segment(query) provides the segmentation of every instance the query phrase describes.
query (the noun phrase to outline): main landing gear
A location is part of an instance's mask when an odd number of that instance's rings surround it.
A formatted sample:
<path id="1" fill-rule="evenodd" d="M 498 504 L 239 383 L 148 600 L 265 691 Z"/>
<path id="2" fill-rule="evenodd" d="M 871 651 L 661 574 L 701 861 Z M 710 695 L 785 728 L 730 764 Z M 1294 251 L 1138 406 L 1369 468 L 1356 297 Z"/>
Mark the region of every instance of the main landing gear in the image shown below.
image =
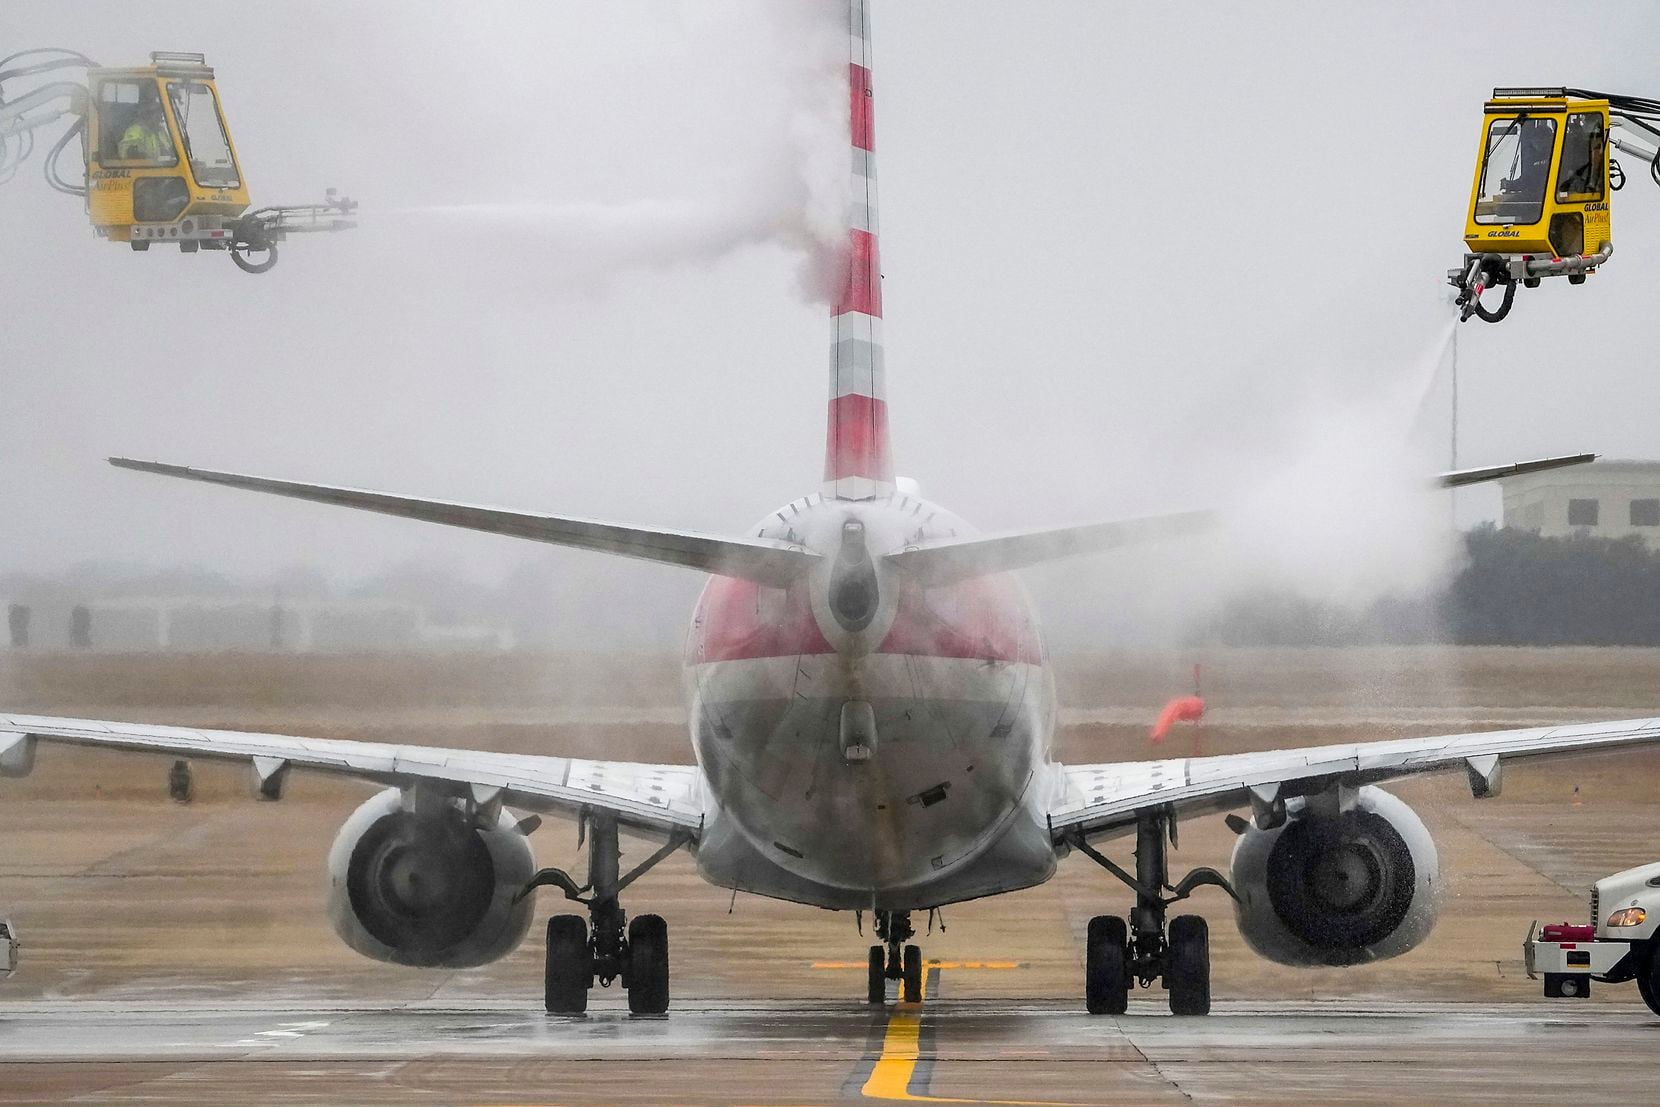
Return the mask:
<path id="1" fill-rule="evenodd" d="M 1085 982 L 1086 1007 L 1090 1014 L 1124 1014 L 1132 981 L 1147 989 L 1158 979 L 1168 991 L 1171 1012 L 1177 1015 L 1208 1015 L 1211 1003 L 1208 924 L 1202 916 L 1182 915 L 1166 923 L 1168 905 L 1187 898 L 1199 885 L 1214 885 L 1239 898 L 1224 876 L 1207 866 L 1193 870 L 1173 888 L 1168 882 L 1167 844 L 1176 843 L 1176 825 L 1171 808 L 1163 807 L 1137 812 L 1135 859 L 1136 871 L 1133 876 L 1089 845 L 1079 833 L 1070 843 L 1128 885 L 1137 895 L 1127 926 L 1123 918 L 1101 915 L 1090 920 L 1087 934 Z"/>
<path id="2" fill-rule="evenodd" d="M 681 835 L 672 836 L 667 844 L 627 874 L 620 876 L 620 854 L 616 814 L 591 810 L 580 823 L 588 841 L 588 883 L 580 888 L 564 870 L 550 868 L 539 871 L 520 894 L 521 898 L 544 884 L 559 887 L 569 899 L 587 906 L 589 919 L 571 913 L 548 919 L 545 973 L 545 1004 L 547 1012 L 571 1015 L 585 1013 L 590 989 L 596 983 L 605 988 L 619 978 L 627 990 L 630 1012 L 642 1015 L 664 1015 L 669 1005 L 669 970 L 667 924 L 659 915 L 642 915 L 628 921 L 619 901 L 619 892 L 686 842 Z"/>
<path id="3" fill-rule="evenodd" d="M 915 934 L 908 912 L 876 911 L 875 916 L 875 935 L 885 944 L 873 945 L 869 948 L 867 1001 L 872 1004 L 885 1004 L 886 981 L 891 979 L 901 982 L 900 997 L 903 1002 L 917 1003 L 922 1001 L 922 961 L 920 947 L 907 942 Z"/>

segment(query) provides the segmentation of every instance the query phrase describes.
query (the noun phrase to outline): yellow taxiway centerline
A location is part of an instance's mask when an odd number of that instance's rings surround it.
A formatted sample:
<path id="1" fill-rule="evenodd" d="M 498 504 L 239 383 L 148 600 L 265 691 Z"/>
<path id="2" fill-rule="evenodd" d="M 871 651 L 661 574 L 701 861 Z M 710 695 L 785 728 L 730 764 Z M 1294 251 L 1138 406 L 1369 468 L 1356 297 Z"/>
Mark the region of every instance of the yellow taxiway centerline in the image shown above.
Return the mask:
<path id="1" fill-rule="evenodd" d="M 923 962 L 923 969 L 980 970 L 1012 970 L 1024 968 L 1026 963 L 1015 961 L 949 961 L 929 960 Z M 811 968 L 829 970 L 862 970 L 867 968 L 867 961 L 817 961 L 809 963 Z"/>
<path id="2" fill-rule="evenodd" d="M 1048 1101 L 966 1099 L 912 1094 L 909 1089 L 920 1057 L 919 1047 L 929 979 L 937 980 L 937 974 L 924 972 L 920 1003 L 898 1002 L 890 1018 L 883 1041 L 882 1051 L 860 1093 L 866 1098 L 915 1102 L 1006 1105 L 1010 1107 L 1069 1107 Z M 970 962 L 961 964 L 984 968 L 1020 968 L 1016 962 Z M 952 966 L 951 962 L 930 962 L 928 967 L 941 968 Z M 825 963 L 814 967 L 840 967 L 832 963 Z"/>

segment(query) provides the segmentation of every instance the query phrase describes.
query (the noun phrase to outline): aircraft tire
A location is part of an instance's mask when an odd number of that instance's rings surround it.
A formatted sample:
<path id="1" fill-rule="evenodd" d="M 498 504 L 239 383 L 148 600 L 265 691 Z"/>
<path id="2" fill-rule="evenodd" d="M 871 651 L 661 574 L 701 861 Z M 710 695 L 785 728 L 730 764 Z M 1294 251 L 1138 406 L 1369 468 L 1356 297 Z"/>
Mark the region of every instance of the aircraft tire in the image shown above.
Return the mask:
<path id="1" fill-rule="evenodd" d="M 592 978 L 592 955 L 588 945 L 587 922 L 580 915 L 560 915 L 548 920 L 545 971 L 545 1007 L 550 1014 L 585 1014 Z"/>
<path id="2" fill-rule="evenodd" d="M 867 1002 L 873 1005 L 885 1004 L 886 980 L 884 946 L 872 945 L 868 951 Z"/>
<path id="3" fill-rule="evenodd" d="M 1126 1012 L 1129 984 L 1127 924 L 1124 919 L 1114 916 L 1096 916 L 1089 921 L 1086 948 L 1086 1008 L 1091 1015 L 1120 1015 Z"/>
<path id="4" fill-rule="evenodd" d="M 922 960 L 920 948 L 915 945 L 905 945 L 903 953 L 903 987 L 902 998 L 905 1003 L 918 1003 L 922 1001 Z"/>
<path id="5" fill-rule="evenodd" d="M 1211 1003 L 1208 923 L 1202 916 L 1184 915 L 1173 920 L 1169 925 L 1165 977 L 1169 992 L 1169 1003 L 1173 1014 L 1183 1016 L 1208 1015 Z"/>
<path id="6" fill-rule="evenodd" d="M 628 927 L 629 953 L 629 970 L 626 979 L 630 1012 L 634 1014 L 651 1015 L 665 1014 L 669 1006 L 669 948 L 666 922 L 658 915 L 643 915 L 633 918 Z"/>

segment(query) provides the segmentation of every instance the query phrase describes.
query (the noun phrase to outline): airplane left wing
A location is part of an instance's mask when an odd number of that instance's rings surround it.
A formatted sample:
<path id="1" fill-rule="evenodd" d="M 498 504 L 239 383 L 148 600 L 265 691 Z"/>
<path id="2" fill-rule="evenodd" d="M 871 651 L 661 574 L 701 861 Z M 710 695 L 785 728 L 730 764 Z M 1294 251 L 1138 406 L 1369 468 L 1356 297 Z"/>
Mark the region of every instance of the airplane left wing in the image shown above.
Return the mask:
<path id="1" fill-rule="evenodd" d="M 1055 843 L 1127 832 L 1135 827 L 1137 812 L 1169 804 L 1179 816 L 1203 815 L 1250 805 L 1261 823 L 1283 800 L 1322 791 L 1334 783 L 1353 786 L 1379 783 L 1428 772 L 1465 769 L 1474 795 L 1485 796 L 1499 793 L 1504 760 L 1562 758 L 1660 741 L 1660 718 L 1641 719 L 1302 748 L 1194 758 L 1065 766 L 1062 795 L 1048 813 Z"/>
<path id="2" fill-rule="evenodd" d="M 348 776 L 383 785 L 402 786 L 426 782 L 483 805 L 499 802 L 526 810 L 576 816 L 584 807 L 613 811 L 622 826 L 660 836 L 677 834 L 694 839 L 701 830 L 703 811 L 701 774 L 696 767 L 487 752 L 415 745 L 400 745 L 0 713 L 0 776 L 23 776 L 32 768 L 37 743 L 54 742 L 185 757 L 243 761 L 249 764 L 256 789 L 281 780 L 291 767 Z"/>
<path id="3" fill-rule="evenodd" d="M 810 569 L 820 556 L 795 544 L 759 538 L 726 537 L 695 532 L 631 526 L 596 520 L 429 499 L 363 489 L 314 484 L 123 458 L 110 458 L 109 463 L 118 468 L 224 486 L 552 544 L 685 567 L 782 588 Z"/>

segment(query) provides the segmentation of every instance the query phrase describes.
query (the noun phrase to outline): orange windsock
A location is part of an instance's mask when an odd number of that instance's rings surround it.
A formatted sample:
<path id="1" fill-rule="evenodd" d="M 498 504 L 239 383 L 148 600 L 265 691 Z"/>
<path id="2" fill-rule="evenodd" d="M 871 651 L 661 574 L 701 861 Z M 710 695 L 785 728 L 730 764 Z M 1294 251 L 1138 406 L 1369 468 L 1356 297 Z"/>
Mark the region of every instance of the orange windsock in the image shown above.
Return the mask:
<path id="1" fill-rule="evenodd" d="M 1161 742 L 1165 739 L 1174 723 L 1181 721 L 1198 721 L 1202 719 L 1205 711 L 1205 701 L 1199 695 L 1180 697 L 1170 700 L 1162 710 L 1151 732 L 1152 741 L 1156 743 Z"/>

